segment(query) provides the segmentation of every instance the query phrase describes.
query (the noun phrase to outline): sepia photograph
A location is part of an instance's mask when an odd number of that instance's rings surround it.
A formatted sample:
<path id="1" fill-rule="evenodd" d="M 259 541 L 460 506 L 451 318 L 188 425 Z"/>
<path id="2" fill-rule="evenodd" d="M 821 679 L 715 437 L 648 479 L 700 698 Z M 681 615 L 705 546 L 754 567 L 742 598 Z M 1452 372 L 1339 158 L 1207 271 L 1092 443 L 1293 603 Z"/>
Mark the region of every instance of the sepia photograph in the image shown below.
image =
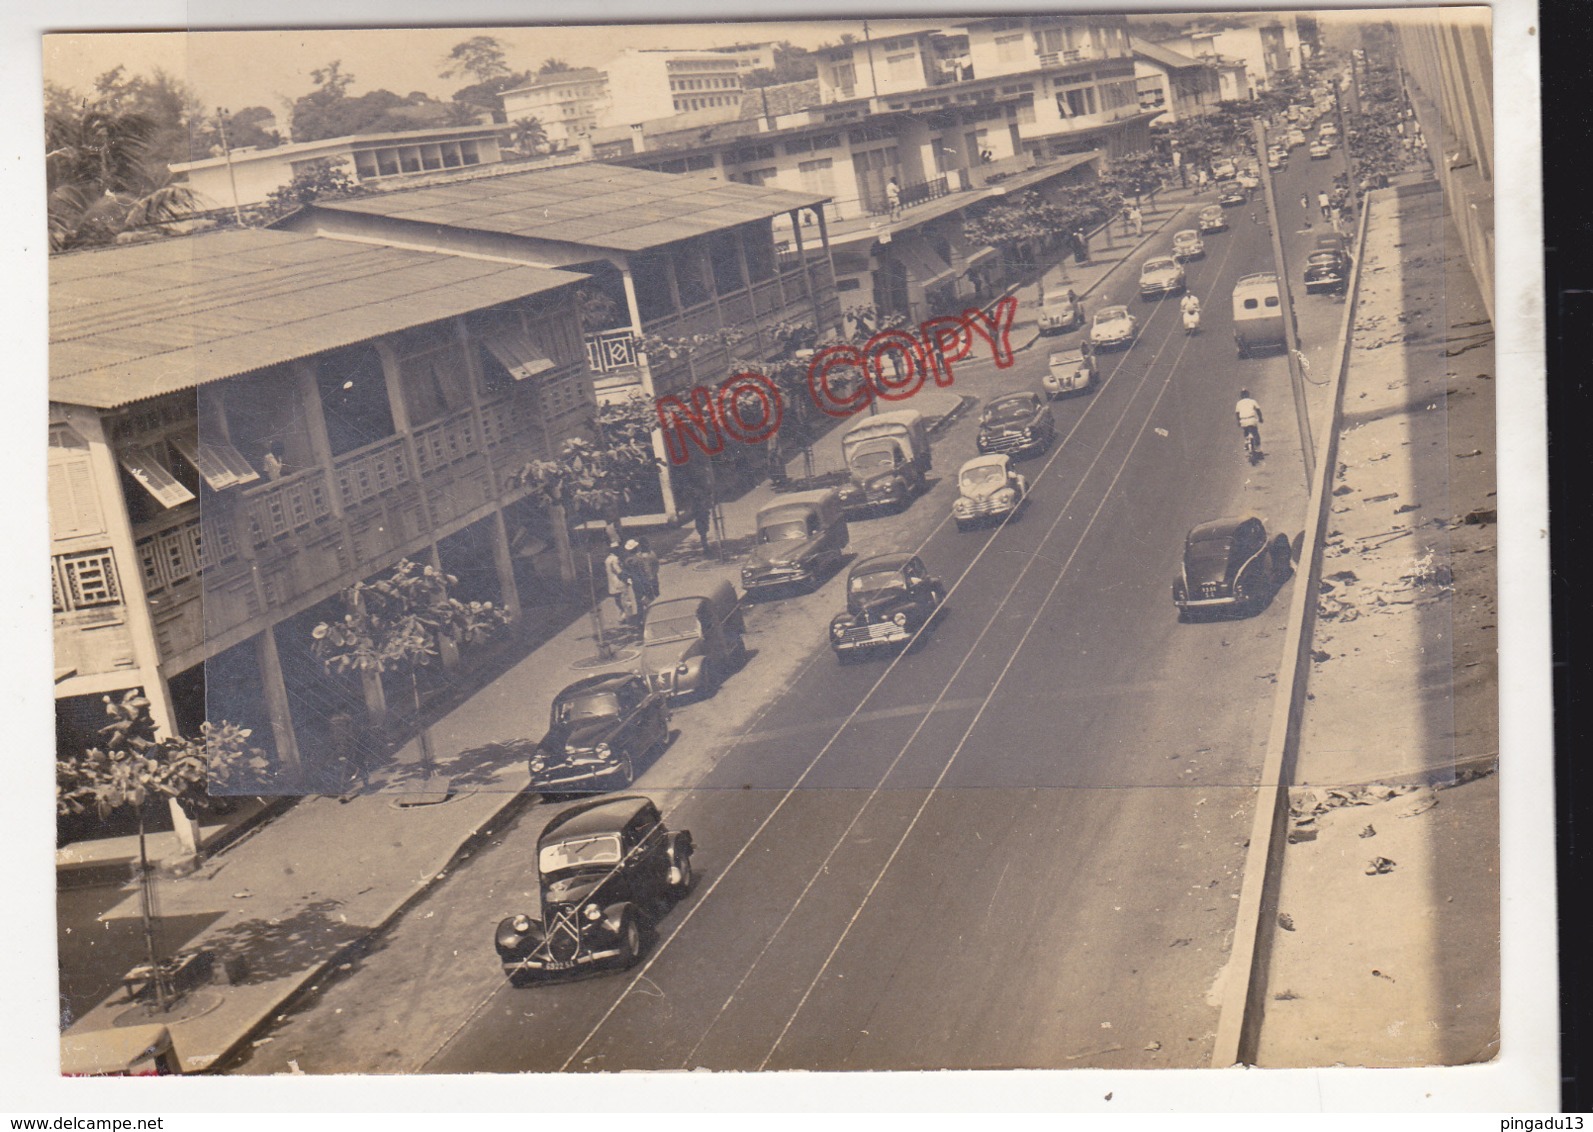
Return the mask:
<path id="1" fill-rule="evenodd" d="M 43 152 L 34 212 L 48 375 L 24 372 L 19 431 L 47 429 L 47 514 L 55 771 L 54 884 L 31 932 L 50 937 L 61 1076 L 364 1079 L 361 1106 L 416 1077 L 537 1074 L 606 1074 L 788 1075 L 1042 1070 L 1063 1086 L 1125 1071 L 1200 1070 L 1205 1107 L 1220 1107 L 1233 1070 L 1452 1070 L 1468 1081 L 1530 1048 L 1554 1088 L 1553 1041 L 1507 1027 L 1501 796 L 1547 780 L 1548 749 L 1502 759 L 1501 634 L 1506 633 L 1510 412 L 1541 396 L 1542 371 L 1495 346 L 1495 318 L 1519 320 L 1495 234 L 1495 39 L 1522 27 L 1519 5 L 1112 10 L 967 4 L 789 14 L 746 7 L 702 20 L 570 16 L 408 26 L 61 28 L 39 34 Z"/>

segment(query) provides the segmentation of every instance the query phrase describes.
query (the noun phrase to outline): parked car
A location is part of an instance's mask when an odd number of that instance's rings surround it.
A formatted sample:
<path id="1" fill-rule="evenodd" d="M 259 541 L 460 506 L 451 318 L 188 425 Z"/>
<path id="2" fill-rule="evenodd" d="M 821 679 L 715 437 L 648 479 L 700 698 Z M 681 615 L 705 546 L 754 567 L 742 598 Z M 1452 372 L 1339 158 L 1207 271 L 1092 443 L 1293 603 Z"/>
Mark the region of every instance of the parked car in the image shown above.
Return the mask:
<path id="1" fill-rule="evenodd" d="M 1088 392 L 1095 388 L 1099 380 L 1099 371 L 1093 355 L 1085 352 L 1080 346 L 1071 349 L 1055 351 L 1049 356 L 1047 373 L 1042 377 L 1042 385 L 1049 398 L 1056 399 L 1069 394 Z"/>
<path id="2" fill-rule="evenodd" d="M 657 915 L 685 894 L 692 884 L 694 844 L 689 830 L 669 831 L 653 801 L 639 795 L 589 801 L 562 811 L 542 830 L 535 853 L 537 909 L 505 917 L 498 925 L 493 940 L 505 975 L 513 985 L 524 986 L 551 975 L 608 966 L 625 969 L 641 958 L 643 935 Z"/>
<path id="3" fill-rule="evenodd" d="M 744 640 L 745 626 L 741 606 L 731 583 L 723 580 L 704 594 L 657 600 L 648 609 L 643 629 L 641 654 L 632 670 L 647 681 L 650 691 L 666 693 L 676 700 L 689 695 L 711 695 L 731 672 L 742 666 L 748 656 Z"/>
<path id="4" fill-rule="evenodd" d="M 1047 298 L 1040 308 L 1038 315 L 1038 327 L 1041 334 L 1056 334 L 1074 330 L 1084 325 L 1085 317 L 1083 302 L 1069 289 L 1061 293 Z"/>
<path id="5" fill-rule="evenodd" d="M 959 532 L 980 521 L 999 520 L 1016 512 L 1026 499 L 1027 483 L 1026 478 L 1014 470 L 1010 456 L 1001 453 L 976 457 L 964 463 L 958 474 L 959 495 L 953 506 L 953 515 Z"/>
<path id="6" fill-rule="evenodd" d="M 1254 165 L 1247 165 L 1238 171 L 1235 179 L 1247 190 L 1253 190 L 1259 187 L 1260 181 L 1258 167 Z"/>
<path id="7" fill-rule="evenodd" d="M 1198 229 L 1201 234 L 1226 230 L 1228 226 L 1225 214 L 1220 206 L 1213 205 L 1202 208 L 1198 216 Z"/>
<path id="8" fill-rule="evenodd" d="M 1307 293 L 1341 293 L 1347 289 L 1350 267 L 1349 257 L 1343 252 L 1331 250 L 1317 250 L 1309 254 L 1304 271 L 1304 286 Z"/>
<path id="9" fill-rule="evenodd" d="M 1205 253 L 1204 243 L 1197 231 L 1192 229 L 1176 231 L 1172 243 L 1172 249 L 1175 260 L 1183 262 L 1204 257 Z"/>
<path id="10" fill-rule="evenodd" d="M 1117 346 L 1130 346 L 1137 335 L 1137 318 L 1131 314 L 1126 306 L 1117 305 L 1103 308 L 1096 313 L 1090 331 L 1090 342 L 1099 349 Z"/>
<path id="11" fill-rule="evenodd" d="M 1310 159 L 1315 160 L 1328 159 L 1331 155 L 1331 147 L 1326 142 L 1318 141 L 1311 144 L 1308 151 Z"/>
<path id="12" fill-rule="evenodd" d="M 999 452 L 1020 456 L 1043 452 L 1055 439 L 1055 422 L 1046 399 L 1033 391 L 1017 391 L 999 395 L 988 402 L 978 422 L 976 445 L 981 454 Z"/>
<path id="13" fill-rule="evenodd" d="M 1196 526 L 1186 536 L 1180 573 L 1173 583 L 1172 595 L 1182 620 L 1188 620 L 1202 612 L 1223 609 L 1246 613 L 1256 612 L 1288 580 L 1293 570 L 1291 549 L 1286 535 L 1269 536 L 1263 518 L 1252 515 L 1216 519 Z"/>
<path id="14" fill-rule="evenodd" d="M 1219 180 L 1234 177 L 1236 172 L 1236 164 L 1233 158 L 1217 158 L 1212 165 L 1212 176 Z"/>
<path id="15" fill-rule="evenodd" d="M 1314 243 L 1314 250 L 1319 251 L 1330 250 L 1340 252 L 1348 256 L 1349 248 L 1349 239 L 1337 233 L 1329 232 L 1318 236 Z"/>
<path id="16" fill-rule="evenodd" d="M 941 583 L 928 572 L 921 558 L 910 553 L 894 552 L 872 556 L 853 564 L 847 579 L 847 609 L 833 617 L 830 627 L 830 644 L 839 659 L 905 644 L 932 620 L 943 603 L 944 591 Z"/>
<path id="17" fill-rule="evenodd" d="M 63 1033 L 59 1038 L 61 1075 L 68 1077 L 103 1077 L 179 1075 L 182 1071 L 167 1025 L 158 1023 Z"/>
<path id="18" fill-rule="evenodd" d="M 1302 145 L 1306 143 L 1306 137 L 1303 131 L 1296 128 L 1287 131 L 1286 138 L 1288 145 L 1292 148 Z"/>
<path id="19" fill-rule="evenodd" d="M 1220 205 L 1226 207 L 1238 206 L 1248 203 L 1249 197 L 1248 190 L 1236 180 L 1226 180 L 1219 183 L 1218 188 Z"/>
<path id="20" fill-rule="evenodd" d="M 1148 300 L 1182 292 L 1185 285 L 1185 275 L 1183 267 L 1172 256 L 1158 256 L 1147 260 L 1142 267 L 1138 288 L 1142 299 Z"/>
<path id="21" fill-rule="evenodd" d="M 630 785 L 636 778 L 637 766 L 668 745 L 671 713 L 666 692 L 650 690 L 646 681 L 632 672 L 611 672 L 584 678 L 564 688 L 551 705 L 549 729 L 529 756 L 530 790 L 550 797 L 604 791 Z"/>
<path id="22" fill-rule="evenodd" d="M 1287 159 L 1286 154 L 1278 152 L 1274 150 L 1269 152 L 1267 160 L 1269 170 L 1275 171 L 1279 171 L 1285 168 Z"/>
<path id="23" fill-rule="evenodd" d="M 839 491 L 823 489 L 786 495 L 760 508 L 756 517 L 756 542 L 741 573 L 742 586 L 749 594 L 778 589 L 812 585 L 840 564 L 850 537 Z"/>

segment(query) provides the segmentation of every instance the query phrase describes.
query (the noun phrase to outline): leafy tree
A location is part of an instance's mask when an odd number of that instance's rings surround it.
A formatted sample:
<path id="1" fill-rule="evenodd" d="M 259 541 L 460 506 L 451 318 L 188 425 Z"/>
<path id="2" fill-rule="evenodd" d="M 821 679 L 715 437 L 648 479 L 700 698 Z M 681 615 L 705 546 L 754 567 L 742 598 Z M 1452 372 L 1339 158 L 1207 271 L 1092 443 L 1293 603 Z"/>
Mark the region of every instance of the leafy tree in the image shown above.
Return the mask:
<path id="1" fill-rule="evenodd" d="M 365 190 L 346 173 L 347 159 L 317 159 L 296 173 L 289 184 L 270 191 L 264 208 L 271 220 L 288 214 L 319 199 L 330 199 L 358 195 Z"/>
<path id="2" fill-rule="evenodd" d="M 544 61 L 538 69 L 538 74 L 542 75 L 567 72 L 577 69 L 565 61 L 555 57 L 550 57 Z"/>
<path id="3" fill-rule="evenodd" d="M 453 78 L 465 75 L 473 76 L 478 83 L 486 84 L 511 74 L 503 43 L 494 36 L 480 35 L 466 40 L 454 46 L 439 69 L 440 77 Z"/>
<path id="4" fill-rule="evenodd" d="M 47 116 L 45 136 L 50 246 L 56 251 L 111 242 L 124 232 L 161 226 L 193 213 L 196 198 L 187 186 L 173 183 L 164 163 L 154 155 L 152 145 L 159 128 L 155 120 L 139 112 L 119 109 L 115 103 L 80 104 L 64 112 L 58 109 Z"/>
<path id="5" fill-rule="evenodd" d="M 520 118 L 512 123 L 510 132 L 513 148 L 525 156 L 532 156 L 548 144 L 549 138 L 545 128 L 537 117 Z"/>
<path id="6" fill-rule="evenodd" d="M 526 86 L 533 80 L 532 72 L 516 72 L 493 80 L 475 83 L 455 91 L 452 96 L 453 102 L 489 112 L 495 122 L 504 123 L 508 120 L 502 106 L 501 96 L 503 92 Z"/>
<path id="7" fill-rule="evenodd" d="M 207 795 L 235 792 L 269 781 L 270 759 L 249 743 L 251 731 L 229 723 L 203 724 L 199 739 L 176 737 L 157 739 L 148 699 L 137 689 L 125 692 L 119 700 L 102 697 L 112 722 L 100 730 L 105 745 L 87 750 L 79 759 L 57 759 L 57 813 L 62 816 L 95 811 L 103 821 L 125 807 L 137 815 L 143 926 L 149 967 L 159 1007 L 164 1011 L 173 992 L 156 939 L 151 867 L 148 859 L 145 821 L 148 804 L 166 797 L 185 807 L 200 804 Z"/>
<path id="8" fill-rule="evenodd" d="M 813 53 L 788 41 L 783 41 L 773 47 L 773 68 L 757 68 L 743 77 L 743 87 L 753 88 L 770 86 L 813 79 L 817 77 L 817 62 Z"/>
<path id="9" fill-rule="evenodd" d="M 389 670 L 407 676 L 417 717 L 421 708 L 419 673 L 439 658 L 443 651 L 484 639 L 510 620 L 508 613 L 489 602 L 461 601 L 450 594 L 458 579 L 429 565 L 424 566 L 405 559 L 397 563 L 390 573 L 371 582 L 360 581 L 342 592 L 346 612 L 340 620 L 319 623 L 312 631 L 312 650 L 330 673 L 356 673 L 365 683 L 369 694 L 380 688 L 380 677 Z M 428 767 L 432 758 L 428 732 L 421 730 L 422 756 Z M 377 716 L 385 714 L 385 697 L 370 695 Z"/>

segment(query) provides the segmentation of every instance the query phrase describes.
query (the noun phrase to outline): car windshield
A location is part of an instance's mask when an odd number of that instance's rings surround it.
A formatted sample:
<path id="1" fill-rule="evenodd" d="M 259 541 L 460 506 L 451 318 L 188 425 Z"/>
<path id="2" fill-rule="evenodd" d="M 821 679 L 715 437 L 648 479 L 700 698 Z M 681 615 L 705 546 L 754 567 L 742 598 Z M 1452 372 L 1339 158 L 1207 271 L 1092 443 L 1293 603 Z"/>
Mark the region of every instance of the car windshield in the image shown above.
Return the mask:
<path id="1" fill-rule="evenodd" d="M 993 401 L 984 415 L 985 421 L 1010 421 L 1031 415 L 1034 410 L 1033 402 L 1026 398 Z"/>
<path id="2" fill-rule="evenodd" d="M 1094 322 L 1098 327 L 1125 320 L 1128 316 L 1125 308 L 1111 308 L 1099 312 Z"/>
<path id="3" fill-rule="evenodd" d="M 1173 260 L 1169 258 L 1152 259 L 1144 265 L 1143 274 L 1151 274 L 1156 272 L 1173 270 L 1176 266 Z"/>
<path id="4" fill-rule="evenodd" d="M 557 709 L 557 717 L 560 722 L 569 722 L 581 719 L 610 717 L 618 715 L 620 710 L 617 695 L 611 692 L 602 692 L 576 696 L 560 702 Z"/>
<path id="5" fill-rule="evenodd" d="M 1048 363 L 1050 368 L 1060 368 L 1065 369 L 1078 367 L 1082 365 L 1082 354 L 1076 351 L 1065 353 L 1058 353 L 1051 355 Z"/>
<path id="6" fill-rule="evenodd" d="M 1329 251 L 1315 252 L 1308 258 L 1308 264 L 1321 266 L 1332 265 L 1336 265 L 1339 257 L 1337 252 Z"/>
<path id="7" fill-rule="evenodd" d="M 689 606 L 685 608 L 674 608 L 656 609 L 649 614 L 644 630 L 644 643 L 650 644 L 700 636 L 701 624 L 694 609 Z"/>
<path id="8" fill-rule="evenodd" d="M 852 594 L 865 595 L 873 595 L 906 588 L 905 581 L 899 571 L 893 570 L 879 570 L 853 575 L 849 583 L 849 589 Z"/>
<path id="9" fill-rule="evenodd" d="M 800 540 L 806 538 L 808 533 L 807 522 L 803 519 L 794 519 L 781 522 L 770 523 L 759 528 L 759 542 L 766 543 L 793 540 Z"/>
<path id="10" fill-rule="evenodd" d="M 865 473 L 893 468 L 895 461 L 895 449 L 891 447 L 872 448 L 856 451 L 851 459 L 850 464 L 854 471 Z"/>
<path id="11" fill-rule="evenodd" d="M 1190 243 L 1195 242 L 1198 238 L 1196 233 L 1191 230 L 1177 232 L 1174 237 L 1174 243 Z"/>
<path id="12" fill-rule="evenodd" d="M 560 842 L 544 845 L 539 853 L 539 869 L 544 875 L 553 874 L 565 870 L 616 865 L 621 861 L 620 840 L 616 834 L 602 834 L 583 838 L 573 838 Z"/>
<path id="13" fill-rule="evenodd" d="M 963 470 L 960 476 L 961 485 L 965 488 L 979 489 L 998 485 L 1006 481 L 1006 471 L 998 464 L 978 466 Z"/>

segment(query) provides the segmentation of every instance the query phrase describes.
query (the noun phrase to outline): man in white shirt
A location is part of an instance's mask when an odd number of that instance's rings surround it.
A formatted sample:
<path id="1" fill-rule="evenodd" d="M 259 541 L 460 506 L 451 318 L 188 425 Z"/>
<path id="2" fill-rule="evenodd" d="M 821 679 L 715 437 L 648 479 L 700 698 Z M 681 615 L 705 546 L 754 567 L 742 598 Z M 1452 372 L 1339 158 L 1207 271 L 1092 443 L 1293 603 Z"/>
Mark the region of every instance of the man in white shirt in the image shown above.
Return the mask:
<path id="1" fill-rule="evenodd" d="M 1253 451 L 1260 451 L 1259 425 L 1264 422 L 1261 408 L 1248 389 L 1242 389 L 1239 399 L 1235 407 L 1236 416 L 1242 432 L 1249 440 Z"/>

